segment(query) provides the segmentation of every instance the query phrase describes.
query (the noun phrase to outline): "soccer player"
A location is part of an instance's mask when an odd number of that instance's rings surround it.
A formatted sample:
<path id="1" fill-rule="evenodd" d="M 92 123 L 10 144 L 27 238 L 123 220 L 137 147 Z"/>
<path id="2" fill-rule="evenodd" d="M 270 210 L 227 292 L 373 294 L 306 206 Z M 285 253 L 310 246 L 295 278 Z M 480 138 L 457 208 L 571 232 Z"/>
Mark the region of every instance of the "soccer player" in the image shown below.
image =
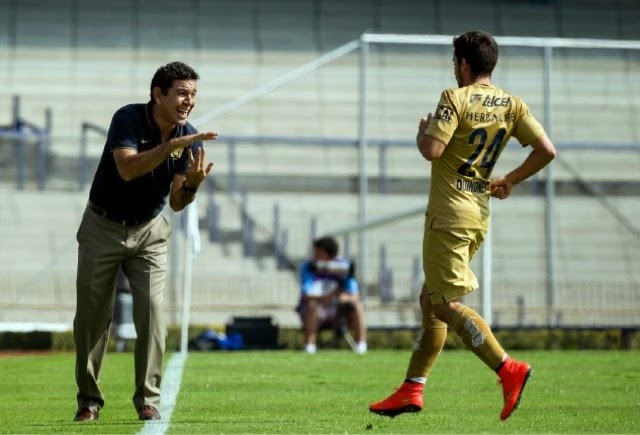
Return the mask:
<path id="1" fill-rule="evenodd" d="M 423 242 L 423 265 L 425 280 L 420 299 L 422 311 L 422 329 L 415 342 L 404 382 L 394 394 L 369 406 L 371 412 L 392 417 L 405 412 L 419 412 L 423 407 L 423 390 L 428 377 L 444 344 L 448 326 L 460 337 L 467 347 L 491 369 L 496 372 L 502 384 L 504 403 L 500 418 L 505 421 L 518 406 L 526 382 L 532 371 L 528 363 L 515 360 L 507 355 L 492 333 L 490 327 L 480 315 L 460 302 L 460 297 L 478 288 L 478 282 L 470 268 L 470 260 L 483 241 L 488 228 L 490 196 L 500 199 L 507 199 L 515 186 L 542 169 L 551 162 L 556 153 L 554 146 L 522 100 L 492 85 L 490 78 L 498 59 L 498 44 L 488 33 L 471 31 L 454 38 L 453 66 L 458 88 L 445 90 L 442 94 L 434 115 L 430 113 L 420 120 L 416 141 L 419 152 L 427 160 L 432 162 L 430 195 L 427 209 Z M 524 146 L 529 145 L 533 149 L 522 164 L 501 178 L 490 179 L 495 163 L 512 135 Z"/>

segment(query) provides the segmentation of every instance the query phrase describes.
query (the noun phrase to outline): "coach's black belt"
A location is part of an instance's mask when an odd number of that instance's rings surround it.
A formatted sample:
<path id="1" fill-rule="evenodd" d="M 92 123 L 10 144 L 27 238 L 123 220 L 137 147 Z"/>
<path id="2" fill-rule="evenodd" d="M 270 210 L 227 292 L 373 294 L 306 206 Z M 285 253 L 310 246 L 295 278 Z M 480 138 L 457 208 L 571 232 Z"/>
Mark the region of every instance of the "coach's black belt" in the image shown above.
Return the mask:
<path id="1" fill-rule="evenodd" d="M 93 212 L 99 215 L 104 218 L 125 226 L 135 226 L 149 221 L 151 219 L 143 219 L 145 220 L 137 219 L 122 219 L 121 217 L 115 216 L 111 213 L 99 206 L 89 201 L 87 207 Z"/>

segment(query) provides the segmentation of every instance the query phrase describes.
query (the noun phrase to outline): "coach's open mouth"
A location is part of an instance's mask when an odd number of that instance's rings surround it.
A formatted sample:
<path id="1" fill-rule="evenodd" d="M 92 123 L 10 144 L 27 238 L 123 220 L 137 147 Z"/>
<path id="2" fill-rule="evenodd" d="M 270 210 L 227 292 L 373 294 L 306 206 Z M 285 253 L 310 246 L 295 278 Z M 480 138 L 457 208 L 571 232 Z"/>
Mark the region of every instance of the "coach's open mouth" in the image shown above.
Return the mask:
<path id="1" fill-rule="evenodd" d="M 190 109 L 178 108 L 180 109 L 177 109 L 178 116 L 181 118 L 185 118 L 185 120 L 188 116 L 190 111 Z"/>

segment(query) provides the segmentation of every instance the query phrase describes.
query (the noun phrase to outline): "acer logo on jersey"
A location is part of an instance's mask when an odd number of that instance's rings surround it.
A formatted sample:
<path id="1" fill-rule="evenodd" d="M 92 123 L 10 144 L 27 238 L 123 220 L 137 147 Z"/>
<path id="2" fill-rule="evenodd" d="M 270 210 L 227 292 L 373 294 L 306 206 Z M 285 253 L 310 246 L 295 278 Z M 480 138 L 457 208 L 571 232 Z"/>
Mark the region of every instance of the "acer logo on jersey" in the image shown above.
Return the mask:
<path id="1" fill-rule="evenodd" d="M 487 107 L 493 107 L 500 106 L 505 107 L 509 106 L 510 102 L 510 97 L 498 97 L 486 95 L 484 100 L 482 104 L 482 106 Z"/>

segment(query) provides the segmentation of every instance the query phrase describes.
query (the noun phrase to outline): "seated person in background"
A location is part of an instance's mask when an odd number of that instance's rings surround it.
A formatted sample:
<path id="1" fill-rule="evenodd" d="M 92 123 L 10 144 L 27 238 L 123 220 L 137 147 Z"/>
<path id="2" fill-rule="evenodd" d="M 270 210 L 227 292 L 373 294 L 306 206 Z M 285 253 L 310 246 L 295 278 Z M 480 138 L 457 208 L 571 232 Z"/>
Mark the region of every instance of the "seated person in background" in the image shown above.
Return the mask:
<path id="1" fill-rule="evenodd" d="M 302 319 L 305 345 L 305 353 L 315 353 L 318 330 L 324 329 L 337 329 L 344 315 L 348 327 L 353 333 L 355 337 L 355 343 L 352 347 L 356 353 L 362 354 L 367 352 L 366 331 L 363 306 L 359 298 L 359 289 L 358 284 L 353 274 L 353 266 L 349 261 L 338 257 L 338 242 L 332 237 L 324 237 L 314 240 L 312 258 L 304 262 L 301 268 L 301 294 L 299 303 L 296 309 Z"/>

